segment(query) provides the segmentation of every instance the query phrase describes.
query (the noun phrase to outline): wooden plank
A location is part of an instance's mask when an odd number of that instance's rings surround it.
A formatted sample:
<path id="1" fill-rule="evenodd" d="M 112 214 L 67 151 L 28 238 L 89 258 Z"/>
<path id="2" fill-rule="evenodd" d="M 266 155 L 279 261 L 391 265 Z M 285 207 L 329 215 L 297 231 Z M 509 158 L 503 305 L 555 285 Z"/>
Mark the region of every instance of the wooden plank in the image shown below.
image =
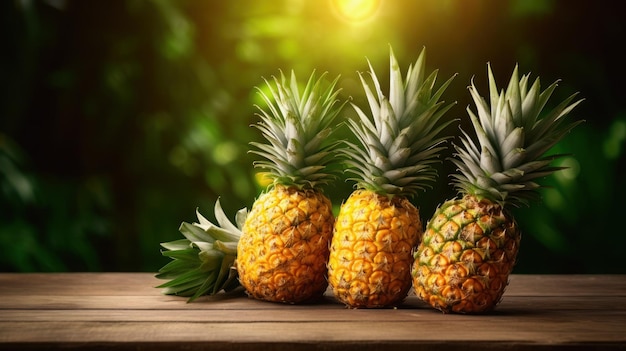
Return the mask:
<path id="1" fill-rule="evenodd" d="M 510 283 L 505 292 L 505 296 L 595 296 L 599 295 L 606 296 L 626 296 L 626 276 L 622 275 L 515 275 L 510 276 Z"/>
<path id="2" fill-rule="evenodd" d="M 166 281 L 155 278 L 154 274 L 146 273 L 1 273 L 0 278 L 0 295 L 7 295 L 40 294 L 44 292 L 49 295 L 102 295 L 123 296 L 153 295 L 160 290 L 153 288 Z"/>
<path id="3" fill-rule="evenodd" d="M 356 342 L 385 340 L 391 342 L 406 341 L 433 342 L 442 341 L 487 341 L 495 343 L 506 343 L 533 342 L 542 344 L 570 343 L 587 344 L 596 342 L 605 343 L 626 343 L 626 335 L 615 332 L 616 325 L 607 329 L 603 315 L 590 315 L 583 321 L 572 318 L 563 318 L 551 323 L 539 323 L 534 319 L 527 319 L 516 316 L 502 318 L 498 321 L 462 318 L 458 316 L 451 318 L 440 318 L 424 321 L 418 318 L 412 321 L 379 321 L 295 322 L 212 323 L 168 322 L 68 322 L 60 321 L 54 325 L 43 322 L 0 322 L 0 343 L 40 342 L 75 343 L 94 343 L 106 341 L 120 343 L 149 341 L 154 342 L 239 342 L 253 343 L 274 342 L 314 342 L 319 341 Z"/>
<path id="4" fill-rule="evenodd" d="M 493 313 L 479 316 L 443 315 L 411 295 L 399 309 L 348 310 L 329 294 L 317 304 L 296 306 L 258 301 L 241 295 L 234 297 L 204 297 L 193 303 L 187 303 L 185 298 L 163 295 L 153 287 L 162 282 L 149 273 L 118 273 L 4 274 L 0 275 L 0 350 L 68 348 L 89 349 L 115 348 L 119 349 L 198 350 L 209 347 L 213 350 L 374 350 L 378 349 L 411 350 L 492 350 L 507 349 L 626 350 L 626 275 L 561 276 L 514 275 L 502 302 Z"/>
<path id="5" fill-rule="evenodd" d="M 29 292 L 39 294 L 43 291 L 50 295 L 101 295 L 124 296 L 145 296 L 158 295 L 161 290 L 154 288 L 165 281 L 156 278 L 150 273 L 28 273 L 24 274 L 8 273 L 0 273 L 0 295 L 22 295 Z M 586 296 L 599 294 L 614 296 L 623 296 L 626 292 L 626 276 L 622 275 L 512 275 L 505 294 L 512 296 L 539 296 L 560 295 L 564 294 Z"/>
<path id="6" fill-rule="evenodd" d="M 259 313 L 290 311 L 294 312 L 329 310 L 339 313 L 345 309 L 344 305 L 330 298 L 318 303 L 310 305 L 289 305 L 259 301 L 241 296 L 217 302 L 205 301 L 197 301 L 193 303 L 187 303 L 185 298 L 166 296 L 63 296 L 31 295 L 29 296 L 11 296 L 3 297 L 0 301 L 0 310 L 3 310 L 1 320 L 7 315 L 8 311 L 23 311 L 28 310 L 45 312 L 52 310 L 114 310 L 129 311 L 133 310 L 146 311 L 173 311 L 180 312 L 197 310 L 202 311 L 259 311 Z M 550 311 L 566 309 L 583 311 L 592 310 L 622 311 L 626 310 L 626 296 L 597 296 L 593 297 L 561 296 L 532 297 L 506 296 L 493 313 L 499 314 L 524 313 L 528 311 Z M 423 309 L 439 313 L 412 295 L 398 309 L 418 310 Z"/>
<path id="7" fill-rule="evenodd" d="M 574 343 L 541 343 L 530 341 L 522 341 L 514 343 L 496 343 L 477 340 L 467 341 L 455 341 L 445 340 L 424 342 L 375 340 L 342 342 L 333 340 L 320 340 L 311 342 L 282 342 L 278 341 L 274 342 L 203 342 L 144 342 L 146 341 L 121 343 L 106 341 L 95 343 L 89 343 L 73 342 L 61 345 L 53 342 L 33 342 L 0 344 L 0 350 L 63 350 L 100 351 L 104 350 L 169 351 L 203 351 L 207 350 L 216 351 L 374 351 L 386 350 L 401 351 L 482 351 L 560 351 L 615 351 L 626 350 L 624 344 L 608 343 L 578 344 Z"/>
<path id="8" fill-rule="evenodd" d="M 67 321 L 98 322 L 200 322 L 221 323 L 288 322 L 296 322 L 377 321 L 404 321 L 411 322 L 417 319 L 426 320 L 444 319 L 449 321 L 462 320 L 490 321 L 496 323 L 510 317 L 533 319 L 542 322 L 548 319 L 559 319 L 564 315 L 569 319 L 572 315 L 587 316 L 593 314 L 603 314 L 607 316 L 607 322 L 614 320 L 626 323 L 626 310 L 623 305 L 626 299 L 620 300 L 622 305 L 612 309 L 613 300 L 595 301 L 592 307 L 582 302 L 571 301 L 566 308 L 555 299 L 555 304 L 535 300 L 536 304 L 528 303 L 526 308 L 516 307 L 510 303 L 489 314 L 480 316 L 443 315 L 438 311 L 429 308 L 411 309 L 399 309 L 341 310 L 324 306 L 306 309 L 274 309 L 270 310 L 228 309 L 162 310 L 96 309 L 62 310 L 3 310 L 1 320 L 5 322 L 44 322 Z"/>

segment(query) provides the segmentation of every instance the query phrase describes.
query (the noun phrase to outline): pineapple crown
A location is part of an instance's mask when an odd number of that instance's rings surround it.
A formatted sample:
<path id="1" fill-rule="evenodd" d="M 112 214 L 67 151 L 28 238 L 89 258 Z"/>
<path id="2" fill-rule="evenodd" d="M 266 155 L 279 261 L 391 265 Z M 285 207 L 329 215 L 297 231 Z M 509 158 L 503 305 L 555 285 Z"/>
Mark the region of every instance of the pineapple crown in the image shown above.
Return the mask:
<path id="1" fill-rule="evenodd" d="M 339 89 L 334 90 L 339 77 L 323 87 L 323 82 L 326 72 L 317 78 L 314 70 L 301 94 L 296 77 L 292 70 L 289 81 L 281 70 L 280 79 L 274 76 L 273 83 L 265 79 L 269 94 L 257 88 L 260 95 L 266 104 L 267 110 L 257 106 L 261 121 L 253 126 L 259 129 L 268 144 L 253 142 L 249 143 L 258 149 L 252 152 L 265 158 L 265 160 L 255 162 L 254 166 L 267 170 L 266 175 L 273 180 L 272 185 L 278 184 L 315 189 L 335 179 L 337 170 L 332 167 L 336 162 L 336 150 L 337 142 L 329 141 L 329 137 L 336 129 L 332 124 L 345 103 L 337 105 Z"/>
<path id="2" fill-rule="evenodd" d="M 452 120 L 440 123 L 442 116 L 449 110 L 453 103 L 442 108 L 443 102 L 438 101 L 454 77 L 445 82 L 437 91 L 433 90 L 438 70 L 426 76 L 425 70 L 426 50 L 422 50 L 414 65 L 410 65 L 404 81 L 397 61 L 390 47 L 390 78 L 389 97 L 385 96 L 373 68 L 368 61 L 373 89 L 360 72 L 359 74 L 369 105 L 371 117 L 356 105 L 352 104 L 358 116 L 358 120 L 348 120 L 349 127 L 356 137 L 360 145 L 346 142 L 348 147 L 341 150 L 346 154 L 350 167 L 348 171 L 355 175 L 356 186 L 389 196 L 414 196 L 436 179 L 437 173 L 433 166 L 444 147 L 443 142 L 449 137 L 440 135 L 444 128 L 450 124 Z"/>
<path id="3" fill-rule="evenodd" d="M 183 221 L 178 231 L 186 238 L 160 244 L 164 249 L 162 255 L 173 259 L 160 269 L 156 278 L 169 280 L 156 288 L 163 288 L 163 294 L 184 296 L 189 297 L 188 303 L 203 295 L 213 295 L 223 290 L 229 292 L 240 286 L 234 266 L 237 253 L 237 248 L 242 228 L 248 213 L 246 207 L 239 210 L 235 217 L 236 225 L 229 221 L 217 199 L 214 212 L 219 225 L 212 224 L 196 210 L 196 214 L 199 222 L 191 224 Z"/>
<path id="4" fill-rule="evenodd" d="M 469 90 L 477 109 L 477 115 L 468 106 L 467 110 L 479 143 L 475 143 L 464 130 L 461 138 L 462 146 L 454 145 L 457 152 L 454 162 L 461 173 L 453 175 L 453 183 L 461 193 L 470 194 L 505 205 L 519 206 L 528 204 L 530 200 L 538 196 L 537 189 L 541 186 L 534 181 L 564 168 L 551 166 L 552 161 L 566 155 L 561 154 L 544 156 L 544 154 L 567 134 L 570 130 L 583 121 L 565 122 L 565 118 L 582 100 L 573 101 L 577 93 L 571 95 L 546 114 L 542 113 L 547 102 L 557 85 L 558 80 L 541 92 L 539 76 L 530 86 L 529 73 L 519 78 L 517 64 L 514 69 L 507 88 L 499 92 L 489 63 L 488 72 L 490 96 L 489 103 L 480 95 L 472 80 Z"/>

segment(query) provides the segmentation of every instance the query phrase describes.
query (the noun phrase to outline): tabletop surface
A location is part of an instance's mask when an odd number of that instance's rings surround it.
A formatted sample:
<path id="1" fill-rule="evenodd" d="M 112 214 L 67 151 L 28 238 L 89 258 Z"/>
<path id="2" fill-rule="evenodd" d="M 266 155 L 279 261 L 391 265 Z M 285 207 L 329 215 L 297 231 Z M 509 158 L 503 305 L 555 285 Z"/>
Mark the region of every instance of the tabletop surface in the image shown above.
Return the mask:
<path id="1" fill-rule="evenodd" d="M 318 303 L 307 305 L 290 305 L 257 301 L 240 294 L 201 298 L 189 304 L 183 297 L 162 295 L 155 287 L 162 282 L 149 273 L 0 273 L 0 350 L 35 349 L 203 350 L 396 350 L 626 350 L 626 275 L 512 275 L 502 301 L 492 313 L 485 315 L 464 315 L 444 314 L 427 306 L 411 293 L 403 305 L 395 309 L 348 310 L 329 293 Z"/>

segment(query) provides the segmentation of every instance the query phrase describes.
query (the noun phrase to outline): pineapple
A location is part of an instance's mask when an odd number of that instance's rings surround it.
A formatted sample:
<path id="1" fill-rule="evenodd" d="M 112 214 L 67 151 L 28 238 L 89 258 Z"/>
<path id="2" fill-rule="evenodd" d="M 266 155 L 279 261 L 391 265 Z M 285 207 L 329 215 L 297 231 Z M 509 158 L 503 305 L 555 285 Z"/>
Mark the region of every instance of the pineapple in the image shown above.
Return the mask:
<path id="1" fill-rule="evenodd" d="M 515 262 L 520 243 L 520 230 L 509 209 L 529 204 L 529 200 L 536 198 L 539 185 L 534 181 L 560 169 L 549 164 L 562 155 L 543 156 L 547 151 L 581 121 L 566 122 L 566 117 L 581 100 L 572 103 L 576 94 L 567 98 L 546 115 L 542 111 L 557 85 L 557 81 L 541 92 L 539 77 L 530 86 L 529 75 L 519 78 L 517 65 L 513 71 L 507 90 L 499 92 L 490 66 L 488 66 L 490 104 L 482 98 L 473 82 L 469 89 L 477 110 L 477 116 L 468 106 L 467 110 L 479 141 L 475 142 L 463 131 L 462 146 L 455 145 L 458 157 L 453 160 L 461 173 L 453 175 L 453 182 L 460 194 L 460 198 L 450 200 L 441 205 L 427 225 L 426 231 L 416 253 L 412 273 L 416 294 L 423 300 L 443 312 L 480 313 L 493 309 L 502 296 Z"/>
<path id="2" fill-rule="evenodd" d="M 354 104 L 359 120 L 349 120 L 349 128 L 355 134 L 360 146 L 346 141 L 347 147 L 342 149 L 351 167 L 347 170 L 354 174 L 357 188 L 342 205 L 336 221 L 331 246 L 328 267 L 328 280 L 336 298 L 350 308 L 371 308 L 395 306 L 403 301 L 411 285 L 410 271 L 413 258 L 412 253 L 423 231 L 418 209 L 408 200 L 436 178 L 436 171 L 433 166 L 446 138 L 440 135 L 443 129 L 453 121 L 439 122 L 452 103 L 441 109 L 443 102 L 437 102 L 454 76 L 434 93 L 433 88 L 437 75 L 437 71 L 425 76 L 425 48 L 413 66 L 409 68 L 404 82 L 396 58 L 390 49 L 390 88 L 389 97 L 384 96 L 374 71 L 370 63 L 370 72 L 374 90 L 361 74 L 361 80 L 370 108 L 371 118 Z"/>
<path id="3" fill-rule="evenodd" d="M 238 249 L 237 268 L 240 280 L 250 297 L 262 300 L 295 304 L 312 301 L 321 297 L 327 288 L 326 267 L 334 220 L 331 203 L 320 188 L 336 178 L 336 143 L 328 139 L 335 129 L 331 125 L 344 104 L 336 104 L 339 91 L 334 89 L 338 78 L 329 84 L 323 84 L 323 75 L 317 80 L 314 71 L 301 94 L 293 71 L 289 81 L 281 71 L 280 79 L 274 77 L 274 84 L 266 81 L 269 93 L 258 90 L 268 107 L 267 111 L 260 108 L 261 123 L 255 125 L 269 143 L 250 143 L 259 150 L 251 151 L 261 156 L 266 160 L 255 162 L 255 166 L 265 169 L 272 183 L 268 188 L 254 203 L 244 225 Z"/>
<path id="4" fill-rule="evenodd" d="M 160 269 L 156 277 L 169 281 L 156 287 L 163 288 L 163 294 L 177 295 L 189 297 L 188 302 L 191 302 L 203 295 L 213 295 L 221 291 L 230 292 L 240 286 L 237 280 L 237 274 L 234 266 L 237 244 L 241 235 L 241 229 L 247 215 L 247 208 L 238 211 L 235 218 L 237 225 L 231 223 L 225 215 L 218 198 L 215 205 L 215 216 L 219 225 L 213 224 L 196 210 L 196 214 L 199 222 L 191 224 L 186 222 L 182 223 L 178 231 L 186 238 L 160 244 L 164 249 L 162 255 L 173 259 Z"/>

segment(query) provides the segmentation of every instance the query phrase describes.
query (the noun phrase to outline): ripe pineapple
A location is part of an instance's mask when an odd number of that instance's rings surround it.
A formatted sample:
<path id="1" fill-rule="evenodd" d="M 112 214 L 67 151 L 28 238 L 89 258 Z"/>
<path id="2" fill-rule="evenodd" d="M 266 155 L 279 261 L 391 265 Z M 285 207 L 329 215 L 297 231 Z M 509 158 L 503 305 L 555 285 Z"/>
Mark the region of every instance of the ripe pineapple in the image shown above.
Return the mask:
<path id="1" fill-rule="evenodd" d="M 570 96 L 547 114 L 540 116 L 545 105 L 556 87 L 556 82 L 541 92 L 539 77 L 530 87 L 529 75 L 518 77 L 518 67 L 515 68 L 506 91 L 499 92 L 489 65 L 490 105 L 481 97 L 473 82 L 469 89 L 477 109 L 477 117 L 468 106 L 468 113 L 478 138 L 477 144 L 464 131 L 461 146 L 455 145 L 458 158 L 452 161 L 458 166 L 460 174 L 453 175 L 454 183 L 463 197 L 447 201 L 439 207 L 427 225 L 426 231 L 416 253 L 412 271 L 414 287 L 418 296 L 434 307 L 444 312 L 477 313 L 492 310 L 500 300 L 515 262 L 520 242 L 520 230 L 509 210 L 512 206 L 528 205 L 528 201 L 537 196 L 537 189 L 541 186 L 534 181 L 561 168 L 550 166 L 550 162 L 563 155 L 542 156 L 579 122 L 566 122 L 565 118 L 581 100 L 571 103 L 576 95 Z"/>
<path id="2" fill-rule="evenodd" d="M 266 81 L 270 94 L 259 92 L 268 106 L 268 111 L 260 109 L 262 122 L 256 125 L 269 144 L 252 143 L 258 150 L 253 152 L 265 158 L 254 165 L 268 171 L 267 176 L 274 180 L 268 190 L 255 201 L 245 223 L 238 249 L 237 267 L 240 281 L 250 296 L 258 299 L 275 302 L 296 303 L 306 302 L 320 297 L 326 289 L 326 265 L 334 220 L 331 203 L 321 190 L 321 186 L 336 178 L 333 167 L 336 162 L 336 142 L 329 141 L 329 136 L 334 130 L 332 123 L 343 105 L 336 98 L 339 91 L 334 89 L 338 78 L 323 89 L 323 75 L 318 79 L 312 74 L 304 90 L 301 94 L 293 71 L 289 82 L 281 72 L 280 80 L 275 77 L 274 84 Z"/>
<path id="3" fill-rule="evenodd" d="M 160 269 L 156 277 L 169 281 L 156 287 L 163 288 L 163 293 L 188 297 L 190 302 L 203 295 L 213 295 L 221 291 L 229 292 L 240 286 L 238 282 L 234 264 L 236 257 L 236 247 L 241 235 L 241 229 L 247 215 L 247 208 L 238 211 L 235 218 L 237 225 L 230 222 L 224 213 L 218 199 L 215 205 L 215 216 L 219 225 L 210 222 L 197 211 L 196 212 L 199 223 L 182 223 L 178 231 L 186 238 L 160 244 L 165 249 L 161 254 L 173 260 Z"/>
<path id="4" fill-rule="evenodd" d="M 436 170 L 432 167 L 446 137 L 440 137 L 441 131 L 453 121 L 440 123 L 441 118 L 452 105 L 441 108 L 443 103 L 438 101 L 453 77 L 434 93 L 433 88 L 438 71 L 425 76 L 425 48 L 413 66 L 409 68 L 404 82 L 396 59 L 390 49 L 390 90 L 389 97 L 384 96 L 374 71 L 370 64 L 370 72 L 374 87 L 374 91 L 361 74 L 361 81 L 369 103 L 371 118 L 358 107 L 353 105 L 359 117 L 359 121 L 349 120 L 349 127 L 359 141 L 359 146 L 348 142 L 343 152 L 348 158 L 357 188 L 344 203 L 336 220 L 328 265 L 330 285 L 336 298 L 351 308 L 372 308 L 398 305 L 405 298 L 411 285 L 412 252 L 423 232 L 418 210 L 408 199 L 436 178 Z"/>

